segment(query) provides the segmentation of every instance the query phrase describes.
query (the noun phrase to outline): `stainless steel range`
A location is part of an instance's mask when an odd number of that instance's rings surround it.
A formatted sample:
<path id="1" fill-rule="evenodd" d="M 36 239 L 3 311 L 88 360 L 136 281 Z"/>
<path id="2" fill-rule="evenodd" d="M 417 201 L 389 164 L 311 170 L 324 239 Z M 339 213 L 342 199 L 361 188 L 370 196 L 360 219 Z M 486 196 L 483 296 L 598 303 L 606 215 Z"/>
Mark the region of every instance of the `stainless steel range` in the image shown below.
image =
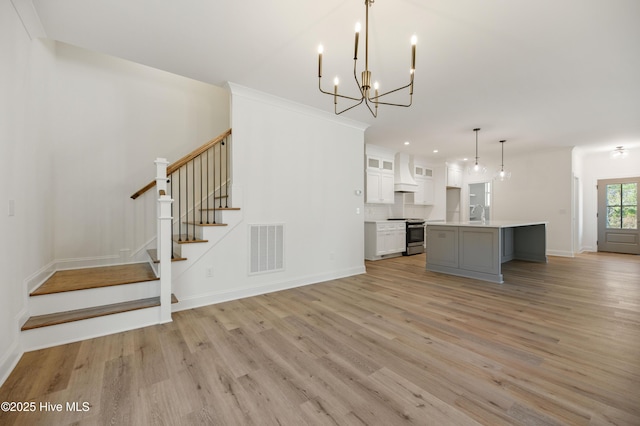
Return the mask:
<path id="1" fill-rule="evenodd" d="M 406 248 L 402 255 L 406 256 L 424 253 L 425 231 L 425 219 L 403 218 L 391 218 L 387 220 L 402 221 L 406 222 Z"/>

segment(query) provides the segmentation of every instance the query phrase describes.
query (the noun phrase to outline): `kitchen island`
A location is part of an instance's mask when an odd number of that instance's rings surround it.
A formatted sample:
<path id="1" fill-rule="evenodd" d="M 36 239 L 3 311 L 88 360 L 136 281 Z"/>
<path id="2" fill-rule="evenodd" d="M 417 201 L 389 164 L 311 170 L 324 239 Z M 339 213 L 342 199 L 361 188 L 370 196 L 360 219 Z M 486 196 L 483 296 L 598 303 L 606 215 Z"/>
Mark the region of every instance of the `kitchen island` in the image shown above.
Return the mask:
<path id="1" fill-rule="evenodd" d="M 503 283 L 501 264 L 514 259 L 547 263 L 546 248 L 546 222 L 488 221 L 484 222 L 427 222 L 427 256 L 426 266 L 427 270 L 489 281 L 497 283 Z"/>

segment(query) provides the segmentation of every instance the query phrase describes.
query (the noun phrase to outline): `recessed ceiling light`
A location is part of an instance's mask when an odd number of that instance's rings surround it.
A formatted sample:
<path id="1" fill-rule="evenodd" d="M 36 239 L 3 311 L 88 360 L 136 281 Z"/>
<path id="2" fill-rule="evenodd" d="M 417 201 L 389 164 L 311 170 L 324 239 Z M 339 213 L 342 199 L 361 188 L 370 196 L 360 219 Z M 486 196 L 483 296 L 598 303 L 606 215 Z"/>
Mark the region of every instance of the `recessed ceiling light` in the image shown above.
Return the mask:
<path id="1" fill-rule="evenodd" d="M 410 145 L 410 142 L 409 141 L 405 141 L 404 144 L 405 145 Z"/>
<path id="2" fill-rule="evenodd" d="M 432 153 L 438 153 L 439 152 L 438 149 L 436 149 L 432 151 L 434 152 Z"/>
<path id="3" fill-rule="evenodd" d="M 463 158 L 463 161 L 468 161 L 468 158 Z"/>

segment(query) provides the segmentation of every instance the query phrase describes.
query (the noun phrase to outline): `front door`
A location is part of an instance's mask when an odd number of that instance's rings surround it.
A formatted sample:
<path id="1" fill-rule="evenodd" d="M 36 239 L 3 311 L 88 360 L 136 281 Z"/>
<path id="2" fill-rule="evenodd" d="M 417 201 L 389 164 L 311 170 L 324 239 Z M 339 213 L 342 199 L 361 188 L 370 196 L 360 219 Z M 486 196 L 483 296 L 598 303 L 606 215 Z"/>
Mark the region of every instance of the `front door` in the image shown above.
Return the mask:
<path id="1" fill-rule="evenodd" d="M 638 190 L 640 186 L 640 178 L 598 180 L 598 251 L 636 254 L 640 254 L 640 218 L 638 214 Z"/>

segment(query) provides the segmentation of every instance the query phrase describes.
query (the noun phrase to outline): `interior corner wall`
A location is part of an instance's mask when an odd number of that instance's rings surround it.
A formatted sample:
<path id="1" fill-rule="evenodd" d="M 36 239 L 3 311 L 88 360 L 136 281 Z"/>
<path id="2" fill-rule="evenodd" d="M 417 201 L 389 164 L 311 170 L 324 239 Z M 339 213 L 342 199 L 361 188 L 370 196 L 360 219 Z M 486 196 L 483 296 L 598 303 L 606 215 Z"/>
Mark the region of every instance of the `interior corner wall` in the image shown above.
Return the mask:
<path id="1" fill-rule="evenodd" d="M 176 280 L 174 290 L 178 299 L 188 307 L 219 302 L 342 277 L 364 272 L 364 126 L 360 124 L 253 90 L 230 84 L 232 95 L 232 199 L 241 204 L 244 220 L 219 244 L 202 257 L 200 261 Z M 250 245 L 248 227 L 252 225 L 265 225 L 284 224 L 284 270 L 255 275 L 249 274 Z M 213 277 L 207 278 L 206 269 L 213 270 Z M 242 193 L 242 201 L 236 198 Z"/>
<path id="2" fill-rule="evenodd" d="M 55 230 L 54 255 L 59 269 L 146 260 L 146 245 L 155 237 L 155 191 L 150 191 L 134 201 L 129 196 L 156 178 L 154 159 L 161 157 L 173 162 L 230 128 L 229 92 L 225 89 L 131 62 L 57 42 L 55 46 L 55 68 L 51 108 L 51 135 L 46 142 L 53 145 L 53 226 Z"/>
<path id="3" fill-rule="evenodd" d="M 503 220 L 548 221 L 547 230 L 547 255 L 573 256 L 572 227 L 572 147 L 554 150 L 547 150 L 520 155 L 510 156 L 506 165 L 512 173 L 511 179 L 504 182 L 496 181 L 493 186 L 493 200 L 492 219 Z"/>
<path id="4" fill-rule="evenodd" d="M 53 66 L 51 43 L 39 40 L 31 41 L 11 3 L 3 0 L 0 4 L 0 96 L 0 190 L 0 234 L 2 241 L 0 248 L 0 343 L 0 384 L 4 381 L 22 354 L 18 336 L 21 318 L 26 315 L 26 281 L 53 260 L 53 234 L 51 230 L 52 186 L 51 146 L 40 142 L 49 132 L 48 103 L 50 99 L 50 76 Z"/>
<path id="5" fill-rule="evenodd" d="M 582 208 L 582 238 L 581 251 L 597 251 L 597 215 L 598 211 L 597 198 L 597 189 L 596 187 L 598 180 L 631 177 L 640 177 L 640 149 L 631 149 L 629 158 L 615 160 L 610 158 L 608 151 L 604 152 L 583 152 L 581 158 L 582 168 L 581 166 Z"/>

